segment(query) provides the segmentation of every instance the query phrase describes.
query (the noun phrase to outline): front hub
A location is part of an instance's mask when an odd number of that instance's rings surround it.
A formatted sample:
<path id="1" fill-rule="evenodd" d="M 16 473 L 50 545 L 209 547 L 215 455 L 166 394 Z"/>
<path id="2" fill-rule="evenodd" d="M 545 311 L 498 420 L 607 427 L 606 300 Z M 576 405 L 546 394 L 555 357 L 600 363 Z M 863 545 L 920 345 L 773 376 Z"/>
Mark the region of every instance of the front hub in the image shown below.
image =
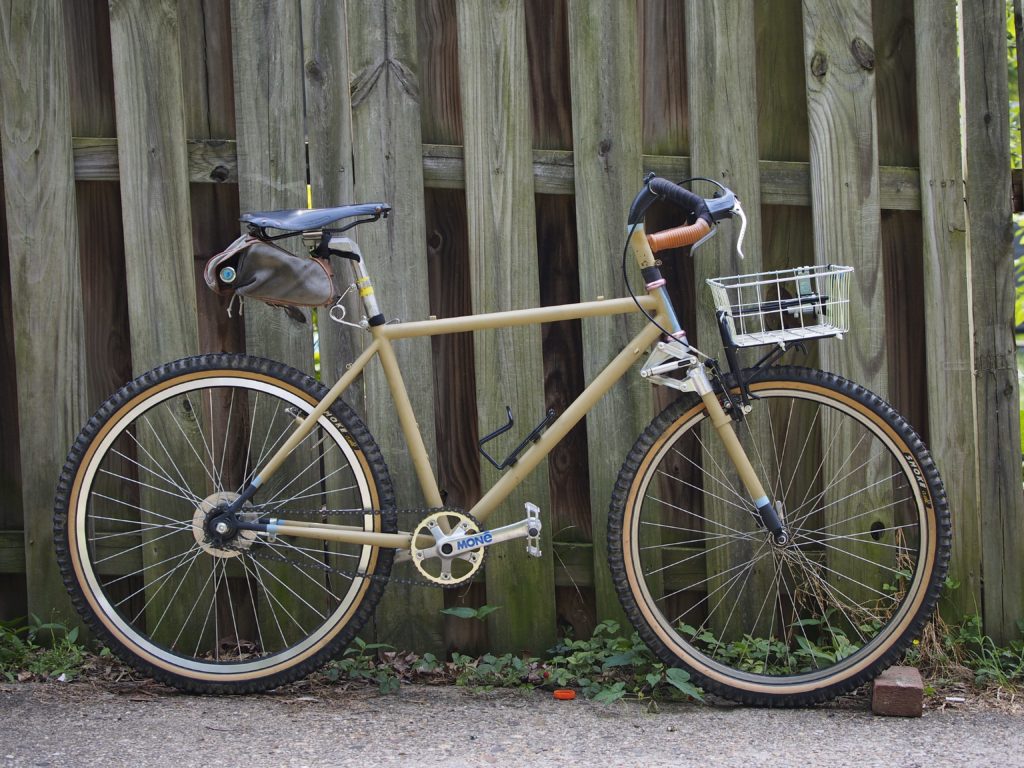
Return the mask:
<path id="1" fill-rule="evenodd" d="M 766 500 L 758 506 L 757 512 L 762 524 L 771 536 L 773 544 L 780 547 L 785 546 L 790 542 L 790 536 L 784 525 L 784 509 L 781 501 L 774 506 L 770 501 Z"/>

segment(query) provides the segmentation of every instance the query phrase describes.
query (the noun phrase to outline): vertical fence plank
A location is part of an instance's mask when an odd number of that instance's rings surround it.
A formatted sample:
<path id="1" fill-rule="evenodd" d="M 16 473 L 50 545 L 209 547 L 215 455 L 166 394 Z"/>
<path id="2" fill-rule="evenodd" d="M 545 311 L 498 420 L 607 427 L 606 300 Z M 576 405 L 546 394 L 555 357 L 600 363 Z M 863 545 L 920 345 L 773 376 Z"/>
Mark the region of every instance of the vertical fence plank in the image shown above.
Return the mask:
<path id="1" fill-rule="evenodd" d="M 686 50 L 682 42 L 685 38 L 685 4 L 671 0 L 643 0 L 639 3 L 641 32 L 643 41 L 640 82 L 643 90 L 642 107 L 643 125 L 642 145 L 644 153 L 660 155 L 683 155 L 689 145 L 690 135 L 688 100 L 688 69 L 686 63 Z"/>
<path id="2" fill-rule="evenodd" d="M 1015 50 L 1017 69 L 1017 87 L 1018 105 L 1021 100 L 1021 96 L 1024 92 L 1024 0 L 1013 0 L 1013 7 L 1015 42 Z M 1024 148 L 1024 121 L 1018 121 L 1018 138 L 1021 142 L 1020 146 Z M 1017 162 L 1017 158 L 1011 157 L 1011 163 Z"/>
<path id="3" fill-rule="evenodd" d="M 127 0 L 111 7 L 110 22 L 114 82 L 117 104 L 118 152 L 125 245 L 127 289 L 134 373 L 138 375 L 163 362 L 196 352 L 199 341 L 191 244 L 184 114 L 176 0 Z M 159 493 L 146 483 L 156 471 L 140 454 L 137 484 L 140 514 L 163 514 L 172 519 L 189 518 L 192 511 L 168 494 Z M 154 456 L 166 449 L 168 456 L 188 457 L 186 437 L 169 422 L 157 419 L 151 434 L 141 431 L 138 437 L 141 452 Z M 184 608 L 172 605 L 169 596 L 147 586 L 146 615 L 161 616 L 168 609 L 163 640 L 169 642 L 177 625 L 188 617 Z M 160 567 L 179 544 L 144 528 L 142 556 L 146 567 Z M 178 460 L 176 468 L 187 481 L 200 483 L 204 473 L 200 461 Z M 198 587 L 200 576 L 189 574 L 193 587 Z M 131 493 L 132 485 L 125 484 L 125 493 Z"/>
<path id="4" fill-rule="evenodd" d="M 977 428 L 979 436 L 979 472 L 983 562 L 985 584 L 983 608 L 986 632 L 1001 643 L 1020 636 L 1016 626 L 1024 607 L 1024 571 L 1019 554 L 1024 534 L 1024 500 L 1021 489 L 1019 406 L 1013 331 L 1014 303 L 1014 277 L 1010 246 L 1011 234 L 1008 105 L 1006 73 L 1005 6 L 1003 0 L 974 0 L 963 4 L 964 100 L 968 212 L 968 240 L 973 299 L 975 377 L 977 389 Z"/>
<path id="5" fill-rule="evenodd" d="M 929 414 L 929 446 L 943 476 L 954 523 L 952 577 L 961 583 L 959 590 L 946 593 L 945 599 L 957 616 L 981 611 L 981 524 L 977 495 L 977 456 L 970 306 L 970 276 L 967 259 L 966 217 L 960 136 L 947 127 L 958 124 L 960 105 L 959 67 L 951 64 L 959 61 L 955 4 L 916 0 L 914 10 L 916 37 L 918 132 L 920 149 L 924 271 L 925 346 Z"/>
<path id="6" fill-rule="evenodd" d="M 11 273 L 8 249 L 2 161 L 0 164 L 0 403 L 17 404 L 17 390 L 13 316 L 12 312 Z M 18 428 L 17 408 L 0 408 L 0 531 L 17 531 L 23 529 L 20 470 L 21 461 Z"/>
<path id="7" fill-rule="evenodd" d="M 741 262 L 733 245 L 736 233 L 727 225 L 702 249 L 698 277 L 698 334 L 710 348 L 707 337 L 716 338 L 714 306 L 701 278 L 741 272 L 755 272 L 761 270 L 760 195 L 760 174 L 758 164 L 757 80 L 754 59 L 734 56 L 736 50 L 753 50 L 755 45 L 754 2 L 747 0 L 725 4 L 705 0 L 687 3 L 686 28 L 687 67 L 691 71 L 700 71 L 701 76 L 689 78 L 689 96 L 692 162 L 691 171 L 694 176 L 707 176 L 734 190 L 742 202 L 749 221 L 745 242 L 747 258 Z M 721 126 L 729 123 L 733 115 L 744 110 L 751 116 L 725 132 Z M 701 188 L 709 196 L 714 190 Z"/>
<path id="8" fill-rule="evenodd" d="M 480 497 L 480 459 L 477 450 L 477 423 L 473 339 L 471 334 L 450 334 L 431 338 L 433 356 L 438 478 L 450 504 L 468 510 Z M 463 145 L 458 58 L 456 0 L 431 0 L 417 3 L 422 139 L 424 143 Z M 441 318 L 472 314 L 466 206 L 464 189 L 426 189 L 424 193 L 431 314 Z M 487 650 L 487 623 L 450 617 L 445 620 L 445 635 L 449 648 L 469 653 Z M 464 590 L 445 590 L 445 606 L 479 606 L 487 602 L 485 579 L 478 578 Z"/>
<path id="9" fill-rule="evenodd" d="M 597 2 L 569 0 L 569 33 L 580 298 L 584 300 L 625 295 L 626 291 L 618 265 L 625 238 L 625 221 L 629 205 L 641 182 L 641 147 L 640 102 L 638 89 L 639 63 L 636 8 L 631 4 L 608 0 Z M 626 453 L 651 416 L 651 387 L 632 372 L 627 374 L 587 416 L 595 594 L 598 619 L 615 619 L 625 628 L 625 618 L 615 593 L 607 563 L 607 517 L 612 488 Z M 584 376 L 589 382 L 636 331 L 639 321 L 634 315 L 583 322 Z M 634 270 L 633 285 L 639 280 Z"/>
<path id="10" fill-rule="evenodd" d="M 814 225 L 815 261 L 819 264 L 849 264 L 855 268 L 849 299 L 851 333 L 840 343 L 830 342 L 819 345 L 822 367 L 848 377 L 886 398 L 890 390 L 886 346 L 888 327 L 884 268 L 881 249 L 874 46 L 870 6 L 854 6 L 834 0 L 803 0 L 803 21 L 810 150 L 812 213 Z M 823 490 L 822 522 L 844 533 L 865 521 L 847 522 L 829 500 L 841 498 L 854 487 L 875 487 L 876 470 L 864 463 L 850 472 L 846 463 L 858 451 L 852 435 L 834 432 L 835 413 L 825 412 L 820 420 L 823 445 L 823 476 L 839 478 Z M 830 550 L 828 557 L 836 588 L 855 599 L 865 596 L 854 580 L 839 573 L 861 573 L 861 583 L 879 578 L 876 564 L 852 551 Z M 861 495 L 861 501 L 871 512 L 870 522 L 891 528 L 894 498 L 881 492 Z"/>
<path id="11" fill-rule="evenodd" d="M 886 325 L 884 279 L 879 232 L 878 156 L 873 68 L 874 62 L 870 8 L 866 6 L 851 7 L 836 0 L 803 0 L 804 43 L 810 144 L 811 180 L 815 251 L 817 262 L 852 264 L 857 270 L 851 291 L 850 314 L 852 327 L 857 330 L 841 344 L 830 344 L 821 350 L 825 366 L 855 380 L 884 397 L 889 390 L 885 348 Z"/>
<path id="12" fill-rule="evenodd" d="M 925 332 L 922 266 L 921 217 L 918 211 L 882 210 L 880 231 L 885 278 L 887 322 L 886 348 L 889 371 L 889 401 L 922 433 L 928 432 L 925 348 L 920 342 Z M 913 0 L 892 0 L 873 4 L 872 15 L 876 60 L 875 67 L 879 156 L 880 166 L 916 167 L 919 163 L 918 140 L 918 105 L 916 95 L 916 45 L 914 31 Z"/>
<path id="13" fill-rule="evenodd" d="M 188 139 L 231 139 L 235 137 L 235 119 L 232 68 L 230 0 L 178 0 L 181 29 L 180 38 L 186 133 Z M 227 313 L 231 297 L 218 295 L 209 290 L 202 277 L 202 270 L 208 258 L 222 249 L 238 235 L 238 184 L 218 181 L 222 177 L 215 168 L 211 177 L 216 183 L 192 183 L 189 190 L 192 227 L 192 246 L 199 313 L 199 350 L 205 352 L 244 351 L 244 319 L 235 312 L 230 318 Z"/>
<path id="14" fill-rule="evenodd" d="M 0 532 L 7 532 L 6 546 L 0 543 L 0 559 L 6 554 L 16 554 L 21 561 L 24 545 L 21 482 L 21 461 L 18 428 L 17 387 L 12 301 L 3 181 L 2 153 L 0 153 L 0 402 L 16 406 L 0 409 Z M 0 620 L 27 615 L 27 598 L 24 572 L 17 568 L 2 568 L 0 572 Z M 2 121 L 3 108 L 0 103 L 0 125 Z"/>
<path id="15" fill-rule="evenodd" d="M 746 258 L 741 262 L 734 246 L 738 225 L 723 224 L 715 238 L 700 249 L 694 264 L 697 304 L 697 338 L 703 352 L 715 356 L 721 347 L 713 302 L 705 282 L 706 278 L 761 271 L 762 256 L 756 79 L 755 59 L 735 56 L 734 51 L 755 49 L 754 2 L 719 3 L 707 0 L 687 3 L 686 28 L 687 70 L 701 74 L 688 79 L 693 175 L 709 177 L 733 189 L 742 202 L 749 220 L 744 246 Z M 774 563 L 770 557 L 754 557 L 761 543 L 751 541 L 707 548 L 708 592 L 726 588 L 727 601 L 706 601 L 708 623 L 720 637 L 734 615 L 748 628 L 760 613 L 759 589 L 745 590 L 745 584 L 766 583 L 774 577 Z M 704 466 L 728 466 L 729 459 L 719 441 L 708 431 L 705 441 Z M 703 515 L 712 520 L 726 520 L 735 525 L 735 511 L 707 495 L 703 500 Z M 764 456 L 768 456 L 766 435 L 758 435 L 756 444 L 764 447 L 750 453 L 756 469 L 765 475 Z M 742 582 L 717 575 L 749 561 L 750 567 Z M 722 128 L 739 111 L 746 111 L 753 116 L 724 132 Z M 698 185 L 697 192 L 711 196 L 713 188 Z"/>
<path id="16" fill-rule="evenodd" d="M 354 202 L 351 101 L 349 86 L 348 30 L 345 3 L 334 0 L 303 0 L 302 16 L 309 171 L 313 207 L 330 207 Z M 321 380 L 333 382 L 344 373 L 345 367 L 363 350 L 365 335 L 360 331 L 331 321 L 327 311 L 318 312 L 318 326 Z M 364 409 L 362 381 L 356 381 L 343 398 L 361 414 Z M 347 320 L 356 321 L 360 315 L 361 305 L 353 291 L 346 300 Z M 347 269 L 337 264 L 336 284 L 342 292 L 351 280 Z"/>
<path id="17" fill-rule="evenodd" d="M 177 9 L 173 0 L 161 0 L 157 3 L 129 0 L 117 4 L 110 17 L 117 113 L 118 147 L 126 251 L 129 255 L 127 274 L 134 372 L 141 373 L 166 360 L 194 353 L 198 342 L 195 293 L 189 237 L 190 225 L 183 103 L 178 46 Z"/>
<path id="18" fill-rule="evenodd" d="M 756 4 L 755 12 L 758 94 L 759 157 L 763 160 L 796 161 L 807 162 L 809 157 L 809 139 L 800 0 L 773 0 Z M 764 205 L 762 211 L 763 268 L 774 270 L 814 263 L 810 209 L 802 206 Z M 807 358 L 800 364 L 811 364 Z"/>
<path id="19" fill-rule="evenodd" d="M 0 4 L 0 115 L 0 148 L 2 152 L 16 367 L 22 463 L 21 484 L 25 527 L 25 558 L 29 610 L 44 618 L 70 619 L 74 615 L 53 559 L 51 501 L 54 483 L 71 441 L 83 423 L 87 408 L 85 382 L 74 373 L 84 369 L 83 321 L 79 264 L 71 255 L 77 254 L 77 231 L 73 181 L 66 54 L 61 8 L 55 0 L 49 2 Z"/>
<path id="20" fill-rule="evenodd" d="M 357 234 L 384 313 L 388 318 L 424 319 L 429 311 L 427 263 L 424 240 L 422 160 L 415 4 L 409 0 L 348 0 L 348 12 L 356 198 L 362 201 L 388 201 L 395 209 L 387 221 L 361 227 Z M 391 584 L 376 615 L 379 638 L 398 646 L 443 652 L 442 596 L 439 591 Z M 388 462 L 400 508 L 415 508 L 435 501 L 423 499 L 411 463 L 402 449 L 404 442 L 379 365 L 368 370 L 365 382 L 368 422 Z M 429 341 L 405 341 L 395 347 L 421 431 L 432 459 L 435 453 L 434 399 Z M 402 516 L 401 526 L 419 522 Z M 416 575 L 409 565 L 404 566 L 405 575 Z"/>
<path id="21" fill-rule="evenodd" d="M 465 139 L 467 213 L 474 312 L 481 313 L 535 306 L 539 303 L 539 277 L 537 268 L 524 3 L 518 0 L 486 5 L 469 0 L 457 2 L 461 96 Z M 474 333 L 478 421 L 483 434 L 505 423 L 505 405 L 511 406 L 516 422 L 512 437 L 491 442 L 486 449 L 501 459 L 543 415 L 544 403 L 540 329 L 535 326 Z M 503 651 L 545 651 L 555 640 L 552 558 L 529 560 L 520 543 L 489 551 L 486 574 L 488 602 L 503 607 L 489 618 L 490 646 Z M 489 528 L 523 518 L 522 501 L 532 501 L 545 511 L 545 523 L 550 523 L 547 465 L 544 461 L 496 513 Z M 486 487 L 497 481 L 498 471 L 481 461 L 483 483 Z M 545 525 L 542 550 L 550 550 L 550 524 Z"/>
<path id="22" fill-rule="evenodd" d="M 306 208 L 306 165 L 304 137 L 301 26 L 299 0 L 232 0 L 231 8 L 235 90 L 235 106 L 238 149 L 239 202 L 242 211 Z M 246 348 L 251 353 L 281 361 L 309 373 L 313 370 L 311 323 L 299 324 L 279 309 L 269 307 L 258 301 L 250 301 L 244 307 Z M 298 240 L 287 239 L 279 243 L 294 253 L 303 246 Z"/>
<path id="23" fill-rule="evenodd" d="M 526 21 L 534 149 L 572 150 L 572 107 L 569 58 L 568 0 L 527 0 Z M 579 423 L 548 456 L 552 535 L 555 542 L 571 542 L 574 548 L 592 549 L 590 490 L 586 422 Z M 579 301 L 579 287 L 574 199 L 568 195 L 536 195 L 539 272 L 545 276 L 540 285 L 540 302 L 546 306 Z M 542 326 L 546 404 L 560 413 L 585 388 L 583 370 L 582 321 L 576 320 L 546 324 Z M 571 627 L 574 637 L 589 637 L 596 622 L 592 586 L 576 584 L 557 543 L 551 547 L 556 567 L 556 609 L 559 627 Z"/>
<path id="24" fill-rule="evenodd" d="M 125 256 L 119 185 L 116 181 L 77 181 L 75 185 L 79 240 L 79 256 L 84 304 L 88 393 L 90 406 L 94 408 L 132 377 L 127 295 L 125 284 Z M 112 68 L 108 3 L 104 0 L 90 0 L 86 2 L 65 3 L 63 7 L 68 54 L 71 101 L 71 128 L 74 136 L 93 137 L 116 137 L 115 99 Z"/>

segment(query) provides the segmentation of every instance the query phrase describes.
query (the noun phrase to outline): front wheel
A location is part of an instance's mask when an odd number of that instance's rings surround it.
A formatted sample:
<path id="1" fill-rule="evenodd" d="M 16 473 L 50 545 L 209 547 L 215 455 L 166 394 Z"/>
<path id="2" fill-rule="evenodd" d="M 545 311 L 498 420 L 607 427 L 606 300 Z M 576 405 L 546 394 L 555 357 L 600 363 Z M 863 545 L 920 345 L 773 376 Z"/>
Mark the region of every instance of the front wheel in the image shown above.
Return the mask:
<path id="1" fill-rule="evenodd" d="M 890 406 L 866 389 L 832 374 L 800 368 L 773 368 L 755 374 L 751 412 L 732 425 L 790 535 L 788 543 L 777 546 L 763 526 L 711 424 L 704 403 L 694 395 L 685 396 L 661 413 L 639 438 L 621 470 L 613 496 L 609 526 L 609 555 L 615 584 L 626 613 L 648 645 L 665 663 L 686 666 L 706 689 L 751 704 L 792 706 L 822 701 L 857 687 L 897 660 L 932 613 L 946 572 L 950 548 L 950 523 L 944 490 L 933 460 L 915 432 Z"/>
<path id="2" fill-rule="evenodd" d="M 262 690 L 302 677 L 345 646 L 374 611 L 390 570 L 394 550 L 281 535 L 271 539 L 246 530 L 216 536 L 212 515 L 235 499 L 327 391 L 321 384 L 294 369 L 266 360 L 234 355 L 206 355 L 163 365 L 131 382 L 102 405 L 74 443 L 58 484 L 54 530 L 58 561 L 75 604 L 97 636 L 125 660 L 152 677 L 187 690 L 230 693 Z M 352 410 L 338 400 L 241 511 L 240 517 L 292 519 L 317 524 L 349 525 L 367 531 L 395 531 L 394 500 L 387 469 L 371 436 Z"/>

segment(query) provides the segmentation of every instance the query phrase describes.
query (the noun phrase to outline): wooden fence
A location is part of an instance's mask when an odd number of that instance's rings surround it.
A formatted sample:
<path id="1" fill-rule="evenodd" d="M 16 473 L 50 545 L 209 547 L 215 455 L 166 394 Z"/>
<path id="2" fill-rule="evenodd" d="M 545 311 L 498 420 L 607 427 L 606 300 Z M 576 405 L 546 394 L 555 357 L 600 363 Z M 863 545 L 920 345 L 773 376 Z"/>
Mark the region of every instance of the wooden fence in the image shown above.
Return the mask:
<path id="1" fill-rule="evenodd" d="M 0 111 L 4 205 L 0 205 L 0 614 L 70 615 L 51 550 L 53 486 L 68 445 L 93 409 L 122 382 L 163 360 L 200 351 L 243 350 L 311 370 L 312 332 L 253 302 L 234 320 L 197 277 L 204 260 L 237 235 L 239 210 L 303 207 L 309 183 L 314 205 L 387 199 L 396 215 L 359 233 L 388 312 L 408 320 L 623 294 L 618 268 L 626 209 L 646 169 L 674 178 L 704 174 L 735 188 L 752 218 L 745 263 L 738 264 L 723 239 L 694 261 L 681 255 L 665 267 L 687 308 L 684 324 L 699 343 L 709 332 L 705 276 L 826 261 L 857 267 L 854 332 L 828 353 L 827 365 L 887 396 L 925 435 L 943 470 L 956 526 L 950 610 L 983 614 L 987 629 L 1000 639 L 1013 635 L 1024 610 L 1024 523 L 1014 359 L 1004 0 L 705 0 L 110 0 L 16 0 L 0 5 Z M 605 564 L 604 527 L 611 487 L 623 456 L 656 407 L 650 387 L 630 379 L 587 419 L 498 518 L 531 499 L 545 510 L 548 558 L 527 562 L 519 546 L 492 551 L 484 579 L 457 593 L 391 585 L 376 620 L 379 639 L 418 650 L 543 649 L 568 628 L 585 635 L 599 619 L 621 616 Z M 414 404 L 450 503 L 468 508 L 495 475 L 475 452 L 475 438 L 502 423 L 506 402 L 525 422 L 572 399 L 629 329 L 609 324 L 569 322 L 488 337 L 464 335 L 401 346 L 402 366 L 413 373 Z M 384 448 L 403 507 L 422 503 L 378 374 L 372 372 L 352 396 Z M 324 377 L 337 376 L 362 342 L 353 332 L 328 324 L 318 337 Z M 502 605 L 485 623 L 444 617 L 444 604 Z M 655 210 L 662 224 L 674 223 L 670 211 Z"/>

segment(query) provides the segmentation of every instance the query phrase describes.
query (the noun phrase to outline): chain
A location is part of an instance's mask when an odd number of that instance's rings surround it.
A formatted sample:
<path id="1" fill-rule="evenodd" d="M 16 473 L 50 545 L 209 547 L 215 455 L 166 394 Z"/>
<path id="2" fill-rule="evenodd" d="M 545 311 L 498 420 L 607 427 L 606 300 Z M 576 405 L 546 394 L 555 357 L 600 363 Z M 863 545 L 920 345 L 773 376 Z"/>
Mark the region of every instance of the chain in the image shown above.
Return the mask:
<path id="1" fill-rule="evenodd" d="M 270 548 L 259 548 L 255 550 L 247 547 L 236 547 L 229 544 L 221 547 L 223 549 L 248 553 L 251 557 L 303 567 L 314 567 L 328 573 L 344 576 L 352 579 L 361 578 L 386 583 L 394 583 L 411 586 L 435 587 L 442 586 L 437 583 L 421 579 L 393 576 L 384 576 L 374 573 L 368 573 L 331 566 L 325 563 L 309 560 L 298 561 L 264 550 Z M 368 515 L 378 517 L 386 514 L 417 514 L 420 522 L 428 516 L 443 511 L 456 511 L 451 507 L 391 510 L 338 509 L 287 510 L 287 517 L 364 516 Z M 263 517 L 280 511 L 274 508 L 265 506 L 245 507 L 245 513 L 256 513 Z M 457 588 L 462 584 L 454 584 L 449 588 Z"/>

